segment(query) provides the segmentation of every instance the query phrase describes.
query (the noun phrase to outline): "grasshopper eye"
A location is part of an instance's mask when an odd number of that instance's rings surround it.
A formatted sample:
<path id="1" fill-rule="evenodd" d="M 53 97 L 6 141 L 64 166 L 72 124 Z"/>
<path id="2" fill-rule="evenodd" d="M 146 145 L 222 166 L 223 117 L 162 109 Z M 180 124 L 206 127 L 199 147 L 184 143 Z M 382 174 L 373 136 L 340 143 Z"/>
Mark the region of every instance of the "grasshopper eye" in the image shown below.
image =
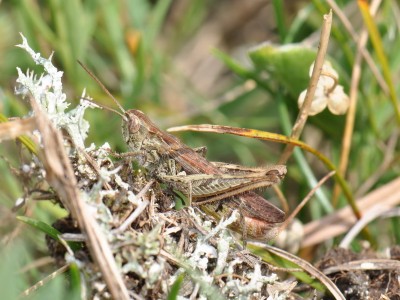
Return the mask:
<path id="1" fill-rule="evenodd" d="M 140 127 L 140 121 L 138 117 L 132 114 L 128 114 L 128 129 L 130 133 L 135 133 L 139 131 Z"/>

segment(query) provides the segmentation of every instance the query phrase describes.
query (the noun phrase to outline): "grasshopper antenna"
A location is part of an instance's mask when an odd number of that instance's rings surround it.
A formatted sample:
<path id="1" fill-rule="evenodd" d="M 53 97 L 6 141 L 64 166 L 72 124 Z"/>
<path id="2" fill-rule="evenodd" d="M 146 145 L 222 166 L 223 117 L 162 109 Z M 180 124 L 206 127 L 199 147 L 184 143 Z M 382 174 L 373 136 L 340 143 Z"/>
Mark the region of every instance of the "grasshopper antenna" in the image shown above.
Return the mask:
<path id="1" fill-rule="evenodd" d="M 109 91 L 97 77 L 81 62 L 78 59 L 77 61 L 84 70 L 90 75 L 103 90 L 116 104 L 120 110 L 124 113 L 126 112 L 122 106 L 121 105 Z M 116 112 L 115 110 L 110 109 L 106 107 L 103 107 L 110 110 Z M 125 119 L 125 116 L 124 117 Z"/>
<path id="2" fill-rule="evenodd" d="M 126 119 L 126 116 L 121 113 L 118 111 L 105 105 L 101 104 L 98 103 L 87 97 L 81 97 L 81 99 L 83 99 L 92 103 L 98 107 L 102 108 L 115 113 L 119 115 L 124 119 Z"/>

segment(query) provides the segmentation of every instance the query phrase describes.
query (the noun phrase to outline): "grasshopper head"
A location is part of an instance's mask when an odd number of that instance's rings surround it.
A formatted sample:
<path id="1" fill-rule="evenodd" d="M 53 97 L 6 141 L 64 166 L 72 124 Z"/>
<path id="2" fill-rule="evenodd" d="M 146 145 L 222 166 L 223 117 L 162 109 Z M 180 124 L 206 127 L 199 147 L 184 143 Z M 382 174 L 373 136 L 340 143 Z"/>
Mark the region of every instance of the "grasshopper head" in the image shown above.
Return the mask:
<path id="1" fill-rule="evenodd" d="M 145 116 L 141 111 L 137 110 L 129 110 L 125 112 L 125 117 L 123 120 L 122 129 L 122 133 L 125 141 L 132 151 L 139 151 L 142 146 L 143 140 L 145 140 L 148 135 L 148 129 L 143 122 L 142 116 Z"/>

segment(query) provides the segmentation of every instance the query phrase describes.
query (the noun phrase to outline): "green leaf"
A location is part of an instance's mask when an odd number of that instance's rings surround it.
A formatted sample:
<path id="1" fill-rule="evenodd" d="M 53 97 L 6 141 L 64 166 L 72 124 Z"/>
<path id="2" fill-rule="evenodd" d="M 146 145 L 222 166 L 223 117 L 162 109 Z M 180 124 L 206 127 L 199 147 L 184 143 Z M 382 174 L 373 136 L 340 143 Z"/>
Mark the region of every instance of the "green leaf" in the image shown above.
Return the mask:
<path id="1" fill-rule="evenodd" d="M 60 241 L 59 235 L 63 234 L 53 227 L 41 221 L 30 218 L 23 216 L 17 216 L 16 218 L 21 221 L 41 231 L 57 241 Z M 79 242 L 67 242 L 68 246 L 74 251 L 81 249 L 83 244 Z"/>
<path id="2" fill-rule="evenodd" d="M 189 201 L 188 197 L 181 192 L 177 190 L 173 190 L 173 191 L 175 195 L 175 209 L 178 210 L 183 209 L 183 208 L 188 206 L 189 205 Z"/>
<path id="3" fill-rule="evenodd" d="M 70 297 L 73 299 L 80 299 L 81 291 L 81 283 L 82 285 L 81 278 L 81 274 L 79 268 L 76 263 L 71 263 L 69 267 L 69 272 L 70 278 L 69 276 L 70 282 L 71 292 Z"/>
<path id="4" fill-rule="evenodd" d="M 280 83 L 297 99 L 298 95 L 307 87 L 310 79 L 309 74 L 309 69 L 316 57 L 316 50 L 297 44 L 290 44 L 282 46 L 279 46 L 271 44 L 264 44 L 249 51 L 249 55 L 257 71 L 266 71 L 270 74 L 272 78 L 276 80 Z"/>
<path id="5" fill-rule="evenodd" d="M 51 237 L 56 240 L 59 241 L 59 235 L 61 235 L 61 231 L 60 233 L 58 230 L 51 226 L 41 221 L 30 218 L 23 216 L 17 216 L 16 218 L 21 221 L 43 232 Z"/>

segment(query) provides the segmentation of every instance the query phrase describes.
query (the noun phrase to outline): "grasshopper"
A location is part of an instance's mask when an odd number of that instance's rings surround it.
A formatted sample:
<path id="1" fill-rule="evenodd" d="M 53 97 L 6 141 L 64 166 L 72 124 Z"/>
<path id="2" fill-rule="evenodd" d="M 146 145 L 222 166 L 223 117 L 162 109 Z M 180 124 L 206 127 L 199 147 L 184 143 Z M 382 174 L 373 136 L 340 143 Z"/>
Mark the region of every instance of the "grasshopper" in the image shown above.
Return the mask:
<path id="1" fill-rule="evenodd" d="M 160 130 L 144 113 L 138 110 L 129 110 L 124 113 L 126 118 L 123 122 L 122 130 L 125 141 L 134 155 L 138 157 L 139 164 L 146 168 L 150 173 L 155 175 L 162 182 L 169 183 L 178 190 L 188 195 L 191 202 L 192 198 L 197 205 L 208 203 L 233 196 L 256 188 L 267 187 L 280 182 L 286 173 L 286 167 L 281 165 L 265 168 L 250 168 L 220 163 L 211 163 L 195 151 L 184 144 L 178 139 L 170 134 Z"/>
<path id="2" fill-rule="evenodd" d="M 191 205 L 197 205 L 204 211 L 219 219 L 227 215 L 235 209 L 239 209 L 242 216 L 242 222 L 235 222 L 232 227 L 235 231 L 240 231 L 253 238 L 259 239 L 267 236 L 271 229 L 285 220 L 285 213 L 262 197 L 251 191 L 258 188 L 267 187 L 279 183 L 284 177 L 286 173 L 286 165 L 275 165 L 264 168 L 252 168 L 222 163 L 214 163 L 209 161 L 195 150 L 187 146 L 176 137 L 159 129 L 142 111 L 133 109 L 125 111 L 119 103 L 96 77 L 86 67 L 80 64 L 97 82 L 114 101 L 123 113 L 122 132 L 124 140 L 132 152 L 128 154 L 135 157 L 140 165 L 146 169 L 150 175 L 162 182 L 168 184 L 189 197 Z"/>

